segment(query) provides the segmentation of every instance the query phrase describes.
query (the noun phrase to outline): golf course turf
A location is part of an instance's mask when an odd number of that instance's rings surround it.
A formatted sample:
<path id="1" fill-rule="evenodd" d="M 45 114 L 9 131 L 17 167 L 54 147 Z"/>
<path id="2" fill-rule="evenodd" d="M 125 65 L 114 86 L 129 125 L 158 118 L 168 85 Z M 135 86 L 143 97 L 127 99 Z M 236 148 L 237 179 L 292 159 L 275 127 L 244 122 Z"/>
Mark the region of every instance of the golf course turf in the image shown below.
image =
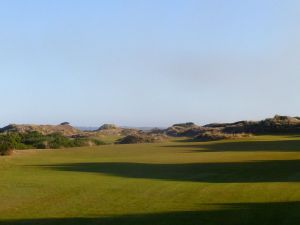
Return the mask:
<path id="1" fill-rule="evenodd" d="M 221 225 L 300 225 L 300 135 L 260 135 L 241 139 L 207 142 L 192 142 L 182 139 L 175 139 L 165 143 L 121 145 L 106 145 L 102 146 L 52 150 L 29 150 L 17 151 L 11 156 L 0 157 L 0 225 L 123 225 Z"/>

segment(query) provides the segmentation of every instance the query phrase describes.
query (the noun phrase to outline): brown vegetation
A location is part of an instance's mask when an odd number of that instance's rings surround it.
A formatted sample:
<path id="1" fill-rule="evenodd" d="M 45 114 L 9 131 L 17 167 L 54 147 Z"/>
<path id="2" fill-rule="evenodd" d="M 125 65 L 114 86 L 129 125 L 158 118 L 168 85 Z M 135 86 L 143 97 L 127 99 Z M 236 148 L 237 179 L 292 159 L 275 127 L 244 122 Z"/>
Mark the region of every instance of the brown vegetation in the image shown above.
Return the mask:
<path id="1" fill-rule="evenodd" d="M 75 128 L 68 124 L 52 125 L 40 125 L 24 124 L 20 125 L 12 124 L 11 124 L 1 129 L 0 130 L 1 133 L 7 133 L 11 132 L 22 133 L 37 132 L 44 135 L 47 135 L 55 133 L 60 133 L 65 136 L 70 136 L 77 135 L 83 132 Z"/>
<path id="2" fill-rule="evenodd" d="M 195 141 L 213 141 L 227 139 L 231 139 L 247 137 L 251 136 L 251 134 L 245 133 L 234 133 L 228 134 L 230 133 L 224 133 L 216 130 L 214 131 L 207 131 L 199 134 L 195 137 L 192 139 Z"/>
<path id="3" fill-rule="evenodd" d="M 120 144 L 129 144 L 146 143 L 155 143 L 162 142 L 168 139 L 168 137 L 164 135 L 154 134 L 138 133 L 140 134 L 135 134 L 129 135 L 125 137 L 120 139 L 117 143 Z"/>
<path id="4" fill-rule="evenodd" d="M 221 130 L 225 133 L 252 133 L 256 134 L 265 133 L 273 133 L 284 132 L 282 133 L 289 132 L 291 133 L 296 132 L 300 132 L 300 120 L 298 117 L 294 117 L 284 116 L 275 115 L 274 117 L 259 121 L 241 121 L 233 123 L 213 124 L 209 124 L 204 127 L 209 128 L 217 128 Z"/>

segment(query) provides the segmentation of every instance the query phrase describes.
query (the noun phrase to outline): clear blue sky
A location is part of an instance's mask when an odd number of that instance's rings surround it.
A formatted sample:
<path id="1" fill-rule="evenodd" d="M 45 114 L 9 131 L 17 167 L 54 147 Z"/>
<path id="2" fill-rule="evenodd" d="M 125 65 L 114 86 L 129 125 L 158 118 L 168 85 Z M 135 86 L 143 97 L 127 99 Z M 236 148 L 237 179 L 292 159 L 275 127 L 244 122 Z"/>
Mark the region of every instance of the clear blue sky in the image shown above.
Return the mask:
<path id="1" fill-rule="evenodd" d="M 0 125 L 11 123 L 39 123 L 54 124 L 64 121 L 68 121 L 75 125 L 99 125 L 103 123 L 115 123 L 121 125 L 146 126 L 164 126 L 179 122 L 192 121 L 200 124 L 223 121 L 234 121 L 242 119 L 260 119 L 278 114 L 300 115 L 300 1 L 278 0 L 180 0 L 23 0 L 0 0 L 0 74 L 1 94 Z"/>

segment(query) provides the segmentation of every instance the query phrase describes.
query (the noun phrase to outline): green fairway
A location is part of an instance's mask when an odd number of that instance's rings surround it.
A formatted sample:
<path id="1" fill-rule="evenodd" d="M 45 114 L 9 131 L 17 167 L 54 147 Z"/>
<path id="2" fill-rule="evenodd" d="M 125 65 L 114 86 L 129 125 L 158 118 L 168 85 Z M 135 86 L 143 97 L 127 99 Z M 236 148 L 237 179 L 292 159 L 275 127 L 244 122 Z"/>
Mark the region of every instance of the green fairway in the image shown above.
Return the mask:
<path id="1" fill-rule="evenodd" d="M 270 225 L 300 225 L 300 135 L 280 136 L 255 136 L 244 139 L 209 142 L 190 142 L 180 139 L 158 144 L 114 145 L 56 150 L 30 150 L 18 151 L 12 156 L 0 157 L 0 225 L 118 225 L 122 224 L 131 225 Z"/>

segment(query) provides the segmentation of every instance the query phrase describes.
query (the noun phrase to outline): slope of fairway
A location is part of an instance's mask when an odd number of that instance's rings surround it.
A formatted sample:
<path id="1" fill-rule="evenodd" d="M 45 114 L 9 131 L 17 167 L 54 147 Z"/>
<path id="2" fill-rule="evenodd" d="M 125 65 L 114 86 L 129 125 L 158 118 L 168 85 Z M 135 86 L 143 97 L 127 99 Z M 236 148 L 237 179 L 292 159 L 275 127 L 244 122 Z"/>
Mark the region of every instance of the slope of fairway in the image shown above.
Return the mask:
<path id="1" fill-rule="evenodd" d="M 0 225 L 118 225 L 122 224 L 133 225 L 177 225 L 300 225 L 300 135 L 295 135 L 285 136 L 257 136 L 246 139 L 209 142 L 203 143 L 178 140 L 162 144 L 113 145 L 61 150 L 37 150 L 19 151 L 12 156 L 0 158 Z"/>

